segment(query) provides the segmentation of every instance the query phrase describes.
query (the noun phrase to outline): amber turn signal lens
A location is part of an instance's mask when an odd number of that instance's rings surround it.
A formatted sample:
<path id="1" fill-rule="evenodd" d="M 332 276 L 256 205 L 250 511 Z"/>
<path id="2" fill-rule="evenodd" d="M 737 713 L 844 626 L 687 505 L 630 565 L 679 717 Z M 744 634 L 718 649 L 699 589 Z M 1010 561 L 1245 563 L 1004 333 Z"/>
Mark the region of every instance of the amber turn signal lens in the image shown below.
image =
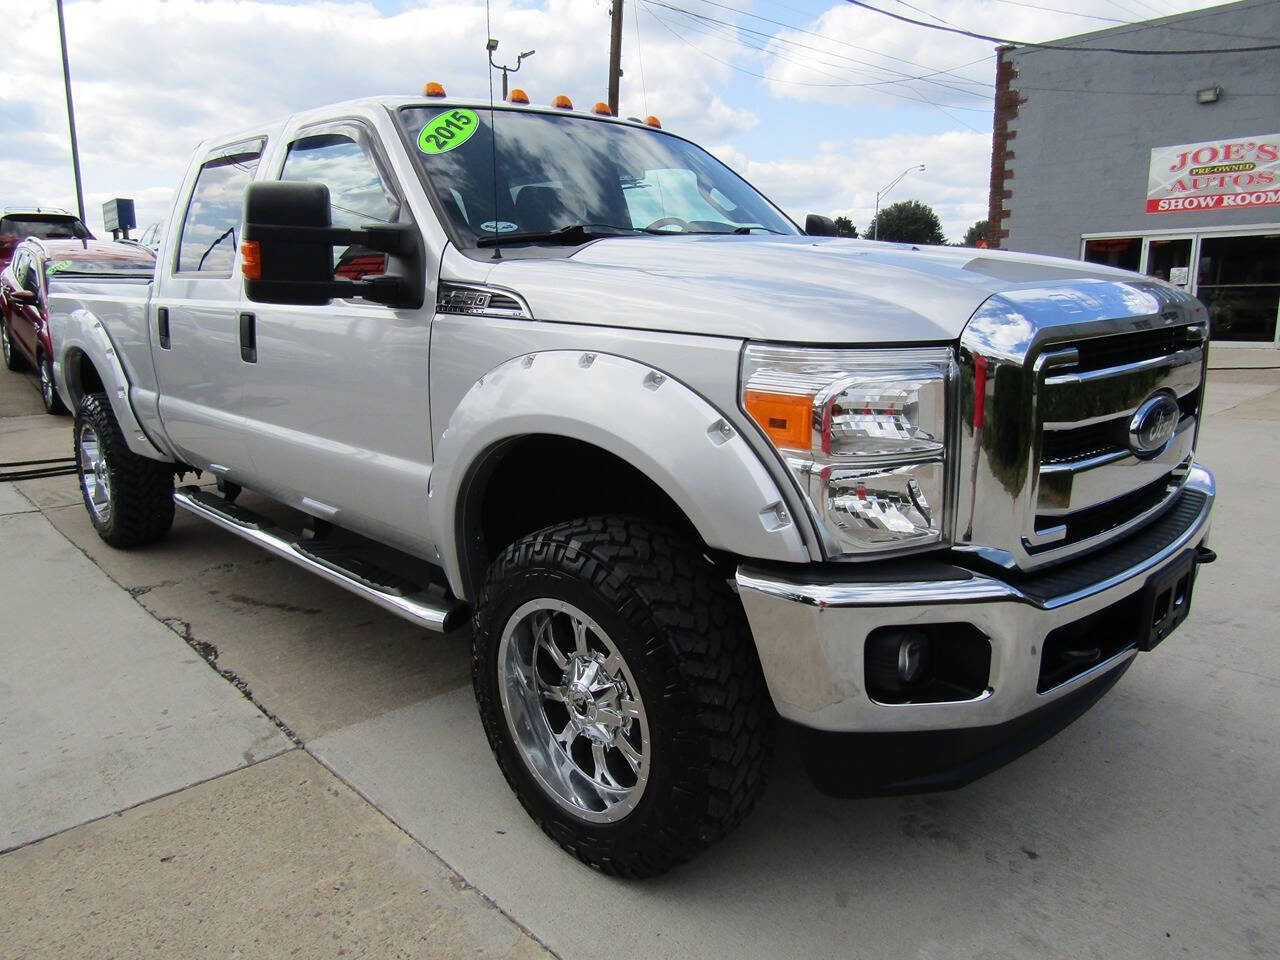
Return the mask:
<path id="1" fill-rule="evenodd" d="M 243 241 L 240 248 L 242 259 L 242 273 L 245 278 L 251 280 L 260 280 L 262 275 L 260 247 L 258 241 Z"/>
<path id="2" fill-rule="evenodd" d="M 607 103 L 602 102 L 598 102 L 593 106 L 592 111 L 596 114 L 606 116 L 612 116 L 613 114 Z"/>
<path id="3" fill-rule="evenodd" d="M 513 88 L 508 97 L 509 102 L 526 105 L 530 103 L 526 92 L 519 88 Z"/>
<path id="4" fill-rule="evenodd" d="M 434 82 L 427 82 L 423 89 L 423 94 L 428 97 L 443 97 L 446 95 L 445 88 L 440 83 Z"/>
<path id="5" fill-rule="evenodd" d="M 746 410 L 778 447 L 793 450 L 808 450 L 812 448 L 813 434 L 812 419 L 813 397 L 755 391 L 747 390 L 744 395 Z"/>
<path id="6" fill-rule="evenodd" d="M 555 108 L 571 110 L 573 109 L 573 104 L 570 98 L 564 95 L 557 95 L 554 99 L 552 105 Z"/>

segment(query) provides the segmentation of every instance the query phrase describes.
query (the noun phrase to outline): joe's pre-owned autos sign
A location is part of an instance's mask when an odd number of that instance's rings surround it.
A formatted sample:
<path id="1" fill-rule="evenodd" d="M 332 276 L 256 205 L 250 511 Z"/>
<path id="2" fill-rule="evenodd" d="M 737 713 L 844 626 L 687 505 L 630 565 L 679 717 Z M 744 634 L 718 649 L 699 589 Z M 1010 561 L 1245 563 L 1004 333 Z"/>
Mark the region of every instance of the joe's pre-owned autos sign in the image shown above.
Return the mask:
<path id="1" fill-rule="evenodd" d="M 1152 148 L 1146 211 L 1150 214 L 1201 210 L 1230 209 L 1280 204 L 1280 134 L 1276 134 Z"/>

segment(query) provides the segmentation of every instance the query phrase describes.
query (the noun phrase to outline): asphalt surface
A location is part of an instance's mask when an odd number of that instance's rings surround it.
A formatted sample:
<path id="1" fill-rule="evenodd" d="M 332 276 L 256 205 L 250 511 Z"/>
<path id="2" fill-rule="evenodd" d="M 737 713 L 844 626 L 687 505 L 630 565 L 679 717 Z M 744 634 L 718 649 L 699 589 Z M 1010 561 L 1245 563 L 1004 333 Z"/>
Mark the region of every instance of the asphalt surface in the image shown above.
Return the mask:
<path id="1" fill-rule="evenodd" d="M 114 552 L 93 534 L 73 476 L 0 485 L 0 850 L 0 956 L 393 956 L 730 957 L 1109 958 L 1280 957 L 1280 654 L 1274 641 L 1280 613 L 1273 554 L 1280 487 L 1280 370 L 1236 369 L 1213 372 L 1200 457 L 1217 472 L 1220 490 L 1212 541 L 1221 561 L 1202 570 L 1190 620 L 1076 724 L 1028 756 L 956 793 L 865 801 L 833 801 L 812 789 L 784 739 L 765 800 L 740 831 L 694 863 L 652 882 L 626 883 L 599 876 L 560 852 L 526 817 L 493 764 L 470 695 L 467 635 L 431 636 L 181 511 L 170 538 L 151 549 Z M 0 462 L 69 454 L 71 419 L 44 416 L 32 380 L 0 371 Z M 1230 366 L 1275 366 L 1270 354 L 1255 363 L 1233 353 Z"/>

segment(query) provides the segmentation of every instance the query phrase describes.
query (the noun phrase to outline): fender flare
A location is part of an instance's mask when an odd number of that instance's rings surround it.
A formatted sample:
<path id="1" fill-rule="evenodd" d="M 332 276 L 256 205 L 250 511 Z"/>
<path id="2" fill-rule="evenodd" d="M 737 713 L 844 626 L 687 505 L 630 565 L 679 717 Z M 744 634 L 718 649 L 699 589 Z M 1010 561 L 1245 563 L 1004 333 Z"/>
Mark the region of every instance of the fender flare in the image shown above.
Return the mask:
<path id="1" fill-rule="evenodd" d="M 104 324 L 88 310 L 82 307 L 64 316 L 55 350 L 55 377 L 65 393 L 64 401 L 73 413 L 76 407 L 78 383 L 73 385 L 70 373 L 77 365 L 68 363 L 68 359 L 83 354 L 95 368 L 103 384 L 104 390 L 127 446 L 134 453 L 157 461 L 174 462 L 174 456 L 154 444 L 142 427 L 130 403 L 130 384 L 114 344 Z"/>
<path id="2" fill-rule="evenodd" d="M 647 365 L 623 357 L 577 350 L 555 350 L 530 354 L 504 362 L 476 381 L 454 410 L 436 448 L 428 498 L 428 521 L 450 584 L 456 595 L 467 600 L 461 508 L 473 466 L 498 444 L 527 435 L 550 435 L 579 440 L 619 456 L 643 473 L 674 501 L 709 546 L 740 556 L 786 562 L 810 562 L 809 551 L 779 489 L 749 444 L 717 409 L 688 386 Z"/>

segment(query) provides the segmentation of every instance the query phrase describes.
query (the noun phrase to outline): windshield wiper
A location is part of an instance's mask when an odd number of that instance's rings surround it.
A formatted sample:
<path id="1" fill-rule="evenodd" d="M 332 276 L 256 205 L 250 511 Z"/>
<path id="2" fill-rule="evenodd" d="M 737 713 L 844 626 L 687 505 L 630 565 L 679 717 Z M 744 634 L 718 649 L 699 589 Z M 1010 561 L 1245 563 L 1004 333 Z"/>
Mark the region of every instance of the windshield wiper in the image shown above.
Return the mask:
<path id="1" fill-rule="evenodd" d="M 632 235 L 645 232 L 639 228 L 618 226 L 609 224 L 574 224 L 551 231 L 498 234 L 485 234 L 477 239 L 476 246 L 483 247 L 519 243 L 545 243 L 573 245 L 604 237 Z"/>

